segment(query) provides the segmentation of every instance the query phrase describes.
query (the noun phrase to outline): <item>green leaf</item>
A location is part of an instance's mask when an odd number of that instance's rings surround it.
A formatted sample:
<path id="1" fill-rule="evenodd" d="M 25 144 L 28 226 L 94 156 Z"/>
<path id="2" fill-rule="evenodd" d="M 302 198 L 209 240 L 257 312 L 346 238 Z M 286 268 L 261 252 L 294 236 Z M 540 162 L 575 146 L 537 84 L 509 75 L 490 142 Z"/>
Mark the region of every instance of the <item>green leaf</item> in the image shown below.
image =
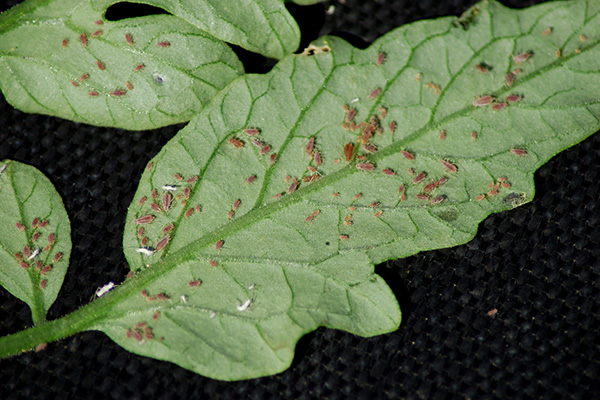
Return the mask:
<path id="1" fill-rule="evenodd" d="M 124 238 L 124 251 L 135 276 L 124 286 L 134 293 L 125 297 L 94 325 L 126 349 L 139 354 L 170 361 L 207 376 L 227 380 L 255 377 L 280 371 L 290 364 L 297 338 L 321 325 L 342 329 L 366 336 L 394 330 L 400 319 L 396 301 L 387 286 L 373 272 L 373 264 L 427 250 L 463 244 L 475 235 L 479 222 L 489 214 L 516 207 L 534 198 L 533 172 L 556 153 L 580 141 L 599 128 L 599 0 L 549 3 L 521 11 L 507 9 L 496 2 L 482 2 L 460 19 L 445 18 L 406 25 L 382 37 L 367 50 L 357 50 L 339 38 L 327 37 L 312 45 L 310 53 L 286 57 L 266 76 L 244 76 L 227 87 L 149 163 L 128 212 Z"/>
<path id="2" fill-rule="evenodd" d="M 0 284 L 16 297 L 28 304 L 32 313 L 32 319 L 35 324 L 44 321 L 48 310 L 55 300 L 61 287 L 67 270 L 71 247 L 69 220 L 60 197 L 51 183 L 42 173 L 33 167 L 13 161 L 0 161 L 0 238 Z"/>
<path id="3" fill-rule="evenodd" d="M 9 103 L 23 111 L 46 114 L 96 125 L 117 127 L 135 130 L 148 129 L 190 120 L 220 90 L 243 72 L 243 67 L 233 51 L 224 43 L 202 30 L 173 15 L 156 15 L 118 21 L 107 21 L 103 16 L 109 1 L 56 0 L 25 2 L 0 16 L 0 87 Z"/>

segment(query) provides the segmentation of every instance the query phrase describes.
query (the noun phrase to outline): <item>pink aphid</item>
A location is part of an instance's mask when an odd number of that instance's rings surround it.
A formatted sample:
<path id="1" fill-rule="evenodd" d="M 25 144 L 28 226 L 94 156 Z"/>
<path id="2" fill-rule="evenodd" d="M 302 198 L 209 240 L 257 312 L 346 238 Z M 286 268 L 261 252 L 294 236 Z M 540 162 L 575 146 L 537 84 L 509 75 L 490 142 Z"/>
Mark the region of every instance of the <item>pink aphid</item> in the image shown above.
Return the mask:
<path id="1" fill-rule="evenodd" d="M 68 43 L 68 39 L 63 39 L 62 42 L 62 47 L 64 48 L 66 47 Z"/>
<path id="2" fill-rule="evenodd" d="M 53 262 L 55 263 L 59 261 L 62 257 L 62 253 L 59 252 L 55 253 L 55 254 L 53 258 Z"/>
<path id="3" fill-rule="evenodd" d="M 104 70 L 105 68 L 105 66 L 101 61 L 97 60 L 96 63 L 97 67 L 101 70 Z"/>
<path id="4" fill-rule="evenodd" d="M 85 33 L 81 33 L 79 36 L 79 39 L 84 48 L 85 47 L 87 46 L 87 37 Z"/>
<path id="5" fill-rule="evenodd" d="M 137 231 L 137 236 L 138 238 L 142 238 L 144 235 L 144 231 L 145 231 L 143 227 L 139 227 Z"/>
<path id="6" fill-rule="evenodd" d="M 32 235 L 32 239 L 30 239 L 34 242 L 36 242 L 39 238 L 41 234 L 39 233 L 41 232 L 37 232 Z"/>
<path id="7" fill-rule="evenodd" d="M 142 196 L 138 202 L 138 206 L 142 206 L 145 202 L 147 199 L 146 195 L 145 197 L 144 195 L 143 198 Z"/>
<path id="8" fill-rule="evenodd" d="M 439 134 L 439 138 L 440 140 L 444 140 L 446 136 L 446 134 L 445 130 L 441 130 Z"/>
<path id="9" fill-rule="evenodd" d="M 519 54 L 513 56 L 513 61 L 518 64 L 527 60 L 531 57 L 531 54 L 527 52 L 523 52 Z"/>
<path id="10" fill-rule="evenodd" d="M 511 153 L 516 155 L 519 156 L 523 156 L 527 155 L 527 151 L 523 149 L 514 148 L 510 150 Z"/>
<path id="11" fill-rule="evenodd" d="M 47 238 L 47 240 L 49 245 L 53 245 L 55 241 L 55 235 L 54 233 L 50 233 Z"/>
<path id="12" fill-rule="evenodd" d="M 321 152 L 315 151 L 313 155 L 313 158 L 316 165 L 319 166 L 322 164 L 322 159 L 320 153 Z"/>
<path id="13" fill-rule="evenodd" d="M 357 112 L 356 109 L 349 109 L 347 113 L 345 118 L 346 122 L 350 122 L 355 117 Z"/>
<path id="14" fill-rule="evenodd" d="M 415 157 L 413 154 L 407 151 L 403 150 L 401 150 L 401 154 L 403 155 L 405 159 L 409 160 L 413 160 Z"/>
<path id="15" fill-rule="evenodd" d="M 135 67 L 134 68 L 134 72 L 136 72 L 141 70 L 146 66 L 143 64 L 139 64 Z"/>
<path id="16" fill-rule="evenodd" d="M 234 211 L 238 209 L 239 205 L 241 204 L 241 200 L 240 199 L 236 199 L 233 203 L 232 206 L 232 208 Z"/>
<path id="17" fill-rule="evenodd" d="M 188 183 L 192 183 L 196 181 L 197 181 L 198 177 L 197 176 L 193 176 L 189 178 L 186 182 Z"/>
<path id="18" fill-rule="evenodd" d="M 162 229 L 163 233 L 167 233 L 171 231 L 174 227 L 174 225 L 175 224 L 171 223 L 169 224 Z"/>
<path id="19" fill-rule="evenodd" d="M 521 96 L 515 95 L 510 95 L 506 97 L 506 101 L 509 102 L 517 102 L 521 100 Z"/>
<path id="20" fill-rule="evenodd" d="M 310 138 L 308 142 L 305 146 L 305 153 L 310 157 L 312 157 L 314 147 L 315 139 L 313 136 L 312 138 Z"/>
<path id="21" fill-rule="evenodd" d="M 457 172 L 457 166 L 443 159 L 440 160 L 441 163 L 447 171 L 453 173 Z"/>
<path id="22" fill-rule="evenodd" d="M 431 191 L 437 187 L 437 182 L 432 182 L 427 184 L 423 187 L 423 191 L 426 193 L 430 192 Z"/>
<path id="23" fill-rule="evenodd" d="M 367 144 L 361 144 L 361 148 L 365 151 L 372 154 L 376 152 L 377 151 L 377 147 L 373 145 Z"/>
<path id="24" fill-rule="evenodd" d="M 125 81 L 125 86 L 126 86 L 128 90 L 133 90 L 133 87 L 131 83 L 127 81 L 126 83 Z"/>
<path id="25" fill-rule="evenodd" d="M 193 214 L 194 210 L 193 208 L 189 208 L 184 214 L 184 217 L 187 218 L 191 216 Z"/>
<path id="26" fill-rule="evenodd" d="M 101 20 L 97 20 L 93 22 L 95 23 L 93 24 L 98 25 L 103 25 L 103 21 Z"/>
<path id="27" fill-rule="evenodd" d="M 184 198 L 187 199 L 189 198 L 191 191 L 192 190 L 188 187 L 184 188 Z"/>
<path id="28" fill-rule="evenodd" d="M 89 95 L 87 96 L 94 97 L 98 96 L 98 92 L 94 91 L 91 91 L 87 93 Z"/>
<path id="29" fill-rule="evenodd" d="M 128 45 L 133 45 L 133 41 L 132 36 L 128 33 L 125 34 L 125 39 Z"/>
<path id="30" fill-rule="evenodd" d="M 157 204 L 155 203 L 151 203 L 150 206 L 151 209 L 157 212 L 162 212 L 162 211 L 161 207 Z"/>
<path id="31" fill-rule="evenodd" d="M 292 194 L 297 188 L 298 187 L 298 183 L 296 179 L 297 178 L 293 178 L 291 183 L 287 190 L 288 195 L 289 194 Z"/>
<path id="32" fill-rule="evenodd" d="M 394 176 L 395 174 L 395 172 L 390 169 L 386 169 L 388 168 L 382 170 L 383 174 L 390 176 Z"/>
<path id="33" fill-rule="evenodd" d="M 374 99 L 380 95 L 381 94 L 381 90 L 380 88 L 376 88 L 367 96 L 369 100 L 370 99 Z"/>
<path id="34" fill-rule="evenodd" d="M 506 107 L 509 104 L 505 102 L 500 102 L 502 103 L 495 103 L 492 105 L 492 109 L 497 111 L 502 109 Z"/>
<path id="35" fill-rule="evenodd" d="M 366 162 L 368 163 L 360 163 L 356 165 L 356 168 L 360 170 L 369 172 L 374 170 L 374 165 L 370 163 Z"/>
<path id="36" fill-rule="evenodd" d="M 228 140 L 230 144 L 231 144 L 236 148 L 240 148 L 244 147 L 244 143 L 239 140 L 234 138 L 229 138 Z"/>
<path id="37" fill-rule="evenodd" d="M 489 104 L 493 101 L 493 97 L 489 95 L 484 96 L 480 97 L 476 100 L 472 102 L 473 106 L 478 107 L 480 107 L 485 106 Z"/>
<path id="38" fill-rule="evenodd" d="M 269 161 L 270 165 L 274 165 L 276 163 L 277 159 L 277 155 L 276 153 L 272 153 L 269 158 Z"/>
<path id="39" fill-rule="evenodd" d="M 413 183 L 416 184 L 422 181 L 422 180 L 426 178 L 427 174 L 425 172 L 421 172 L 414 178 Z"/>
<path id="40" fill-rule="evenodd" d="M 380 52 L 377 57 L 376 61 L 376 65 L 379 66 L 386 60 L 386 53 L 384 52 Z"/>
<path id="41" fill-rule="evenodd" d="M 163 249 L 168 243 L 170 239 L 170 237 L 171 236 L 167 235 L 166 236 L 159 240 L 156 245 L 155 247 L 155 251 L 159 251 Z"/>
<path id="42" fill-rule="evenodd" d="M 127 93 L 124 90 L 119 89 L 109 92 L 109 95 L 113 96 L 118 97 L 125 95 Z"/>
<path id="43" fill-rule="evenodd" d="M 42 220 L 44 221 L 40 221 L 38 225 L 39 228 L 43 228 L 47 226 L 48 225 L 48 221 L 46 220 Z"/>
<path id="44" fill-rule="evenodd" d="M 39 288 L 43 290 L 44 289 L 45 289 L 47 285 L 47 281 L 48 280 L 45 279 L 41 280 L 39 284 Z"/>
<path id="45" fill-rule="evenodd" d="M 259 129 L 253 128 L 248 128 L 243 130 L 244 133 L 249 136 L 256 136 L 260 133 Z"/>
<path id="46" fill-rule="evenodd" d="M 196 287 L 201 285 L 202 281 L 198 280 L 191 280 L 193 281 L 189 281 L 188 284 L 191 287 Z"/>
<path id="47" fill-rule="evenodd" d="M 151 197 L 154 199 L 156 199 L 158 197 L 158 193 L 156 189 L 153 189 L 151 193 Z M 151 166 L 146 169 L 149 170 L 152 168 L 151 163 L 150 162 L 149 166 Z"/>
<path id="48" fill-rule="evenodd" d="M 513 73 L 508 73 L 507 75 L 506 73 L 505 79 L 506 85 L 510 87 L 513 83 L 514 81 L 514 77 Z"/>
<path id="49" fill-rule="evenodd" d="M 259 154 L 260 155 L 264 155 L 268 153 L 271 149 L 271 146 L 269 145 L 265 145 L 260 149 Z"/>
<path id="50" fill-rule="evenodd" d="M 27 246 L 26 245 L 23 249 L 23 255 L 25 258 L 29 258 L 29 257 L 31 253 L 31 249 Z"/>
<path id="51" fill-rule="evenodd" d="M 17 228 L 22 231 L 25 231 L 25 227 L 21 222 L 17 222 L 16 225 Z"/>
<path id="52" fill-rule="evenodd" d="M 87 73 L 83 74 L 79 79 L 79 81 L 83 81 L 89 78 L 89 74 Z"/>
<path id="53" fill-rule="evenodd" d="M 162 205 L 164 210 L 167 211 L 168 211 L 171 205 L 172 197 L 172 195 L 168 192 L 164 194 L 162 198 Z"/>
<path id="54" fill-rule="evenodd" d="M 44 275 L 44 274 L 48 273 L 52 270 L 52 266 L 51 265 L 47 265 L 40 269 L 40 274 Z"/>
<path id="55" fill-rule="evenodd" d="M 309 222 L 313 220 L 320 212 L 320 210 L 315 210 L 314 212 L 305 219 L 305 222 Z"/>
<path id="56" fill-rule="evenodd" d="M 396 128 L 396 123 L 393 121 L 389 123 L 389 127 L 390 133 L 392 133 L 393 134 Z"/>
<path id="57" fill-rule="evenodd" d="M 19 265 L 24 269 L 28 269 L 29 267 L 30 266 L 26 263 L 22 261 L 19 261 Z"/>
<path id="58" fill-rule="evenodd" d="M 72 80 L 70 81 L 71 83 L 74 87 L 78 87 L 79 85 L 76 81 Z"/>
<path id="59" fill-rule="evenodd" d="M 438 204 L 444 201 L 445 200 L 445 196 L 441 195 L 434 198 L 431 202 L 432 205 Z"/>
<path id="60" fill-rule="evenodd" d="M 97 37 L 101 35 L 102 34 L 102 30 L 96 30 L 98 31 L 94 31 L 91 35 L 93 37 Z"/>
<path id="61" fill-rule="evenodd" d="M 215 243 L 215 250 L 217 250 L 221 249 L 224 243 L 224 241 L 222 240 L 220 240 Z"/>
<path id="62" fill-rule="evenodd" d="M 215 260 L 210 260 L 208 261 L 209 265 L 211 265 L 212 267 L 216 267 L 218 266 L 217 262 L 213 261 Z"/>
<path id="63" fill-rule="evenodd" d="M 162 48 L 166 48 L 170 46 L 170 42 L 166 41 L 161 41 L 163 42 L 157 42 L 157 46 Z"/>
<path id="64" fill-rule="evenodd" d="M 416 195 L 417 199 L 427 201 L 431 198 L 427 195 L 422 193 L 420 193 Z"/>
<path id="65" fill-rule="evenodd" d="M 155 218 L 153 215 L 143 215 L 145 216 L 138 217 L 138 218 L 134 220 L 134 223 L 138 225 L 142 225 L 151 223 Z"/>
<path id="66" fill-rule="evenodd" d="M 248 177 L 245 181 L 245 183 L 249 184 L 255 181 L 257 177 L 255 176 L 257 175 L 252 175 Z"/>

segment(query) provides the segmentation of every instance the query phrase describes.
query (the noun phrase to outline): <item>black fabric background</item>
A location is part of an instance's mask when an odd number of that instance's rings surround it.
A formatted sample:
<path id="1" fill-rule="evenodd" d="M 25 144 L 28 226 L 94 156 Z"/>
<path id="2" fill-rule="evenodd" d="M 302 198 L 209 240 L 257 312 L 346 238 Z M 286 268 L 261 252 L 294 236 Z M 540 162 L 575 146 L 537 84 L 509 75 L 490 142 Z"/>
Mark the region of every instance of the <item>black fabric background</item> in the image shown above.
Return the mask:
<path id="1" fill-rule="evenodd" d="M 403 309 L 403 323 L 397 332 L 372 338 L 362 338 L 343 332 L 322 328 L 300 340 L 292 368 L 275 376 L 233 383 L 210 380 L 171 364 L 127 353 L 100 332 L 87 332 L 49 345 L 47 350 L 0 361 L 0 399 L 281 399 L 363 399 L 386 398 L 425 399 L 600 399 L 600 325 L 599 321 L 600 301 L 600 135 L 596 135 L 557 156 L 536 173 L 537 195 L 533 202 L 519 208 L 491 216 L 481 223 L 476 239 L 463 246 L 425 253 L 376 267 L 396 293 Z M 73 247 L 71 265 L 58 298 L 48 316 L 55 319 L 87 303 L 98 287 L 110 281 L 121 283 L 128 269 L 120 246 L 125 215 L 145 164 L 183 125 L 136 133 L 79 124 L 45 116 L 24 114 L 10 107 L 0 94 L 0 159 L 9 158 L 34 165 L 49 177 L 62 196 L 71 219 Z M 304 45 L 321 34 L 335 33 L 362 47 L 395 27 L 418 19 L 460 14 L 475 1 L 347 0 L 346 5 L 333 0 L 309 8 L 291 7 L 303 30 Z M 30 325 L 29 308 L 0 288 L 0 335 L 10 334 Z M 270 64 L 259 57 L 244 56 L 249 71 L 264 72 Z M 504 1 L 506 5 L 521 7 L 540 1 Z M 0 11 L 18 3 L 14 0 L 0 2 Z M 337 7 L 332 15 L 324 14 L 329 5 Z M 494 318 L 485 314 L 492 308 L 499 310 Z"/>

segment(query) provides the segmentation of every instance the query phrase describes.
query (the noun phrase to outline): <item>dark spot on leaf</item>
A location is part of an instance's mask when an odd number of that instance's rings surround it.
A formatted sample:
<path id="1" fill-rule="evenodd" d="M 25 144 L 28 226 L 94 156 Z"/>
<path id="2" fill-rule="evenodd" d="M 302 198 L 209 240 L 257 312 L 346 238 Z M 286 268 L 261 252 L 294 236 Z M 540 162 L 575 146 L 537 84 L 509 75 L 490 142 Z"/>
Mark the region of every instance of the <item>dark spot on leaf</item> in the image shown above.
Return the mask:
<path id="1" fill-rule="evenodd" d="M 325 245 L 329 246 L 330 244 L 330 242 L 325 242 Z"/>
<path id="2" fill-rule="evenodd" d="M 120 2 L 109 6 L 105 14 L 105 18 L 109 21 L 119 21 L 124 19 L 140 17 L 152 15 L 159 15 L 164 14 L 173 15 L 161 8 L 145 4 L 126 2 Z"/>
<path id="3" fill-rule="evenodd" d="M 507 205 L 509 205 L 513 207 L 517 207 L 525 203 L 526 201 L 526 195 L 523 193 L 512 192 L 503 198 L 502 202 Z"/>
<path id="4" fill-rule="evenodd" d="M 445 221 L 446 221 L 450 222 L 455 220 L 458 218 L 459 212 L 455 209 L 449 209 L 443 211 L 436 215 L 440 218 Z"/>

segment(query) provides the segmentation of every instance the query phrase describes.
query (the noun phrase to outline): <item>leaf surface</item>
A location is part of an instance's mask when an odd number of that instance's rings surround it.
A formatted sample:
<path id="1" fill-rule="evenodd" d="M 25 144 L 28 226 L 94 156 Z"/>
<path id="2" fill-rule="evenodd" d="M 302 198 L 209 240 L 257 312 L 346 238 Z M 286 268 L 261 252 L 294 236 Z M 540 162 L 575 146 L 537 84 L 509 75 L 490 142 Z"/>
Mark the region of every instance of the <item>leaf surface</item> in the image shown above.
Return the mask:
<path id="1" fill-rule="evenodd" d="M 60 197 L 51 183 L 41 172 L 33 167 L 13 161 L 0 161 L 0 238 L 0 284 L 13 295 L 28 304 L 32 313 L 32 319 L 35 324 L 44 321 L 48 310 L 55 300 L 61 287 L 67 268 L 71 249 L 70 228 L 69 220 Z"/>
<path id="2" fill-rule="evenodd" d="M 95 125 L 118 127 L 133 130 L 143 130 L 190 120 L 217 92 L 243 72 L 243 67 L 235 54 L 225 43 L 181 18 L 173 15 L 154 15 L 118 21 L 107 21 L 103 15 L 110 2 L 106 1 L 59 0 L 25 2 L 0 16 L 0 88 L 10 104 L 24 111 L 51 115 Z"/>
<path id="3" fill-rule="evenodd" d="M 417 22 L 394 30 L 362 51 L 337 38 L 327 37 L 314 44 L 310 53 L 286 57 L 266 76 L 247 75 L 228 86 L 148 164 L 128 212 L 123 246 L 134 276 L 125 283 L 119 302 L 93 326 L 132 352 L 173 362 L 209 377 L 228 380 L 256 377 L 281 371 L 290 364 L 297 338 L 321 325 L 342 329 L 366 336 L 394 330 L 401 319 L 393 293 L 373 271 L 374 264 L 423 251 L 462 244 L 474 237 L 479 223 L 488 215 L 529 202 L 534 197 L 533 172 L 556 153 L 584 139 L 599 128 L 600 38 L 599 1 L 552 2 L 524 10 L 511 10 L 495 2 L 481 2 L 462 17 Z"/>

